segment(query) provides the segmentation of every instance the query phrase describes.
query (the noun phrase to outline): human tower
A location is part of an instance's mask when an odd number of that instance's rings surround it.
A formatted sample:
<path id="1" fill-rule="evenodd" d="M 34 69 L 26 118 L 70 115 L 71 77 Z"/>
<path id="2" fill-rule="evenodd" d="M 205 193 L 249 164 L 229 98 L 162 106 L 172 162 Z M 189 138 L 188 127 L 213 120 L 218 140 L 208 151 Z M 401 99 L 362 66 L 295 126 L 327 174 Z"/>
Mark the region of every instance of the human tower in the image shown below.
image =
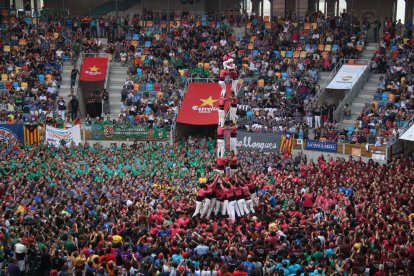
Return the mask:
<path id="1" fill-rule="evenodd" d="M 197 193 L 196 202 L 196 208 L 193 217 L 210 218 L 211 215 L 227 217 L 232 221 L 254 212 L 254 201 L 256 194 L 256 185 L 254 181 L 249 181 L 242 177 L 238 170 L 237 130 L 237 97 L 238 75 L 233 58 L 233 53 L 228 53 L 223 58 L 223 68 L 220 72 L 220 79 L 219 84 L 221 88 L 221 92 L 219 102 L 218 119 L 217 136 L 216 169 L 218 173 L 210 180 L 204 177 L 200 177 L 200 188 Z M 230 144 L 229 153 L 226 155 L 225 133 L 230 132 Z M 231 90 L 228 94 L 226 82 L 230 77 L 231 81 Z M 227 112 L 226 105 L 229 101 L 230 107 Z"/>

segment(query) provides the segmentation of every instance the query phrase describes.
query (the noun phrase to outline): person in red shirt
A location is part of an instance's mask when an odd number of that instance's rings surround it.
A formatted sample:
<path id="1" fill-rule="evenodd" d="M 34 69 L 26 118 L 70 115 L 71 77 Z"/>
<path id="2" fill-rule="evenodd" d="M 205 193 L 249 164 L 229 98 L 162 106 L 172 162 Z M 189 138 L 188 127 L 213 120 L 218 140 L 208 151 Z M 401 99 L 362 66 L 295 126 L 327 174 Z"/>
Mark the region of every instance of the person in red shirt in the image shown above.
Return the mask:
<path id="1" fill-rule="evenodd" d="M 220 178 L 218 181 L 218 182 L 215 187 L 216 201 L 216 206 L 214 211 L 214 215 L 217 216 L 217 215 L 221 210 L 221 213 L 224 217 L 227 213 L 227 211 L 228 201 L 226 197 L 226 188 L 221 184 L 223 183 Z"/>
<path id="2" fill-rule="evenodd" d="M 245 202 L 244 207 L 245 214 L 250 214 L 251 209 L 250 208 L 251 204 L 252 205 L 250 193 L 249 188 L 247 185 L 241 185 L 241 187 Z"/>
<path id="3" fill-rule="evenodd" d="M 230 128 L 230 151 L 233 151 L 236 155 L 238 154 L 237 143 L 237 125 L 234 123 Z"/>
<path id="4" fill-rule="evenodd" d="M 224 136 L 225 128 L 221 126 L 218 126 L 217 131 L 217 157 L 224 157 L 225 151 L 225 145 Z"/>
<path id="5" fill-rule="evenodd" d="M 218 125 L 222 127 L 224 127 L 225 123 L 225 119 L 226 115 L 225 110 L 225 103 L 228 99 L 224 97 L 220 97 L 219 102 L 219 111 L 218 109 L 219 120 Z"/>
<path id="6" fill-rule="evenodd" d="M 220 175 L 218 173 L 214 178 L 212 182 L 209 184 L 207 184 L 208 194 L 207 192 L 206 197 L 203 204 L 203 208 L 201 213 L 201 217 L 202 219 L 205 215 L 208 219 L 210 217 L 211 213 L 215 207 L 216 202 L 215 187 L 217 183 L 218 179 Z"/>
<path id="7" fill-rule="evenodd" d="M 233 273 L 233 276 L 245 276 L 249 275 L 245 272 L 244 267 L 244 266 L 242 263 L 238 268 L 237 267 Z"/>
<path id="8" fill-rule="evenodd" d="M 235 154 L 234 156 L 234 152 L 232 152 L 231 155 L 228 156 L 228 161 L 231 171 L 232 174 L 234 175 L 238 170 L 238 158 Z"/>
<path id="9" fill-rule="evenodd" d="M 218 172 L 222 175 L 223 175 L 225 170 L 227 159 L 223 157 L 218 157 L 216 160 L 216 167 Z"/>
<path id="10" fill-rule="evenodd" d="M 234 90 L 233 92 L 232 90 L 232 96 L 230 98 L 231 102 L 230 107 L 229 114 L 230 120 L 234 123 L 232 124 L 236 124 L 237 118 L 236 116 L 237 112 L 237 108 L 238 100 Z"/>
<path id="11" fill-rule="evenodd" d="M 233 191 L 234 191 L 236 199 L 236 203 L 235 210 L 238 217 L 243 217 L 244 215 L 244 208 L 245 202 L 242 190 L 240 184 L 236 181 L 238 180 L 232 180 Z"/>
<path id="12" fill-rule="evenodd" d="M 227 208 L 227 212 L 229 216 L 229 218 L 233 223 L 235 220 L 235 214 L 236 202 L 236 198 L 233 187 L 228 180 L 223 180 L 226 182 L 225 187 L 227 188 L 226 191 L 226 198 L 228 202 Z"/>
<path id="13" fill-rule="evenodd" d="M 192 217 L 196 217 L 201 212 L 203 203 L 204 200 L 208 191 L 207 185 L 206 184 L 202 184 L 201 183 L 200 188 L 197 193 L 196 200 L 196 208 L 194 213 Z"/>

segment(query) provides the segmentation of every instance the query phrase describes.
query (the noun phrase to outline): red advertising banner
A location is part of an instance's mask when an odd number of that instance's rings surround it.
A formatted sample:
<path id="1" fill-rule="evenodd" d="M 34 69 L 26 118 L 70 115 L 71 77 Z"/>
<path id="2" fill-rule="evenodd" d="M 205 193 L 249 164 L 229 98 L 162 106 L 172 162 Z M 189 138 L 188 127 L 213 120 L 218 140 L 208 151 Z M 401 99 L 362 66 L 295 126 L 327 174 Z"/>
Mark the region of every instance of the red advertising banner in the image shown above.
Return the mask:
<path id="1" fill-rule="evenodd" d="M 186 124 L 197 125 L 211 125 L 218 124 L 218 106 L 221 90 L 221 88 L 218 83 L 190 83 L 187 91 L 184 98 L 182 106 L 180 110 L 177 118 L 177 122 Z M 229 101 L 225 107 L 226 111 L 229 107 Z M 230 91 L 231 85 L 227 85 L 227 90 Z"/>
<path id="2" fill-rule="evenodd" d="M 107 66 L 108 59 L 106 58 L 99 58 L 85 57 L 83 61 L 83 62 L 80 74 L 80 81 L 95 82 L 101 81 L 105 81 Z"/>

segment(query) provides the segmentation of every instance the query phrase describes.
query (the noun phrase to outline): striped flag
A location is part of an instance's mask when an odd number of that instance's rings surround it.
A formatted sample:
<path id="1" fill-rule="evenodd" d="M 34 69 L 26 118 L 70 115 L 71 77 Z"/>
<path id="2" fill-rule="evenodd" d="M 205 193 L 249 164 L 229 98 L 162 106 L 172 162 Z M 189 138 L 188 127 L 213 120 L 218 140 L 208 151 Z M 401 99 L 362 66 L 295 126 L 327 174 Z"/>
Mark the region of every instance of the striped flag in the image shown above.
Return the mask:
<path id="1" fill-rule="evenodd" d="M 35 125 L 25 125 L 24 128 L 24 137 L 25 145 L 37 145 L 40 143 L 40 139 L 39 128 L 37 124 Z"/>
<path id="2" fill-rule="evenodd" d="M 287 153 L 291 154 L 292 153 L 293 145 L 293 134 L 288 132 L 287 132 L 283 135 L 282 136 L 280 149 L 280 153 Z"/>

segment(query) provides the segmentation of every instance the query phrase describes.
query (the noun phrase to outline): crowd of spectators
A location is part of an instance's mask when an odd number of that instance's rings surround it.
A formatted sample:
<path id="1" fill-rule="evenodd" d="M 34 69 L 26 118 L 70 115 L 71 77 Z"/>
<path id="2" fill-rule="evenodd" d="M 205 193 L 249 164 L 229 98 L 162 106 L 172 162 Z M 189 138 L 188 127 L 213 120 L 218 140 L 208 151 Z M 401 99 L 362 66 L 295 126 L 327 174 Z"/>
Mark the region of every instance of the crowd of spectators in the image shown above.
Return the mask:
<path id="1" fill-rule="evenodd" d="M 68 118 L 59 116 L 57 105 L 57 100 L 62 79 L 62 63 L 73 61 L 80 51 L 90 52 L 98 50 L 99 46 L 96 40 L 89 40 L 84 37 L 81 30 L 66 28 L 62 25 L 63 17 L 58 20 L 52 20 L 53 16 L 45 16 L 41 18 L 36 26 L 28 23 L 23 16 L 16 16 L 2 13 L 0 52 L 0 71 L 1 75 L 0 88 L 1 97 L 0 108 L 0 123 L 42 123 L 55 124 Z"/>
<path id="2" fill-rule="evenodd" d="M 414 67 L 413 50 L 413 40 L 404 38 L 399 23 L 394 28 L 388 27 L 385 30 L 383 39 L 380 43 L 373 57 L 374 65 L 372 71 L 385 74 L 379 76 L 378 83 L 377 92 L 374 96 L 372 104 L 365 106 L 358 117 L 356 126 L 348 131 L 353 143 L 364 143 L 373 144 L 379 146 L 386 144 L 390 137 L 401 135 L 409 126 L 409 122 L 412 118 L 414 112 L 413 71 Z"/>
<path id="3" fill-rule="evenodd" d="M 256 212 L 231 224 L 220 216 L 207 219 L 191 218 L 200 178 L 213 179 L 215 165 L 214 140 L 191 138 L 184 143 L 167 144 L 135 143 L 131 146 L 113 144 L 107 149 L 98 144 L 66 148 L 50 148 L 46 146 L 26 147 L 2 144 L 0 150 L 2 157 L 0 168 L 1 177 L 0 194 L 1 200 L 0 261 L 10 275 L 21 275 L 19 271 L 29 271 L 28 275 L 168 275 L 358 275 L 409 275 L 414 269 L 413 218 L 413 161 L 398 158 L 383 166 L 375 163 L 320 156 L 317 160 L 309 160 L 303 155 L 293 158 L 287 155 L 241 152 L 239 156 L 239 173 L 249 181 L 253 181 L 257 190 Z"/>
<path id="4" fill-rule="evenodd" d="M 333 118 L 333 113 L 336 107 L 333 103 L 317 104 L 312 100 L 319 90 L 318 78 L 319 72 L 332 70 L 342 58 L 351 59 L 356 59 L 365 44 L 365 34 L 357 23 L 355 28 L 349 28 L 350 16 L 344 11 L 339 17 L 330 18 L 326 17 L 321 13 L 310 14 L 301 20 L 293 18 L 289 20 L 269 23 L 252 18 L 250 22 L 253 31 L 248 45 L 252 50 L 242 59 L 243 67 L 241 75 L 243 79 L 254 78 L 258 81 L 246 81 L 240 92 L 239 119 L 239 128 L 251 131 L 268 132 L 282 132 L 287 130 L 298 135 L 301 131 L 306 139 L 310 128 L 315 128 L 314 139 L 325 138 L 332 141 L 338 141 L 337 123 Z"/>

